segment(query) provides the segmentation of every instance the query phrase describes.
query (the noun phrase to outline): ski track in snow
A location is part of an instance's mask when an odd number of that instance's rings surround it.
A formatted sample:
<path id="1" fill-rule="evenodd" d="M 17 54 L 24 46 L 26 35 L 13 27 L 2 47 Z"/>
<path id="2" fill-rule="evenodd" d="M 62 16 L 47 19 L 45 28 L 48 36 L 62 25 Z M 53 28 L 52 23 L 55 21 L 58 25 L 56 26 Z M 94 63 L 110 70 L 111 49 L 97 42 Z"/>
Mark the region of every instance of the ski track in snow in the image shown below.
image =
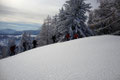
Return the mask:
<path id="1" fill-rule="evenodd" d="M 38 48 L 19 54 L 15 56 L 0 60 L 0 80 L 120 80 L 120 37 L 118 36 L 111 36 L 107 35 L 109 36 L 104 36 L 92 37 L 75 40 L 62 43 L 59 43 L 42 47 Z"/>

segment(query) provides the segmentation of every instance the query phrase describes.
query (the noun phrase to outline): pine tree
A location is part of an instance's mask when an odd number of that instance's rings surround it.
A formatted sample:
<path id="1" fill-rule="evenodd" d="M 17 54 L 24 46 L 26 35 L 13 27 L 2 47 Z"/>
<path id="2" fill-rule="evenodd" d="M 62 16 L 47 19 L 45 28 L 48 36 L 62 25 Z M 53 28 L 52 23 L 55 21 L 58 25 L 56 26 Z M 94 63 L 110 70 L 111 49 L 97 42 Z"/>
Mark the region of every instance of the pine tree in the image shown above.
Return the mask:
<path id="1" fill-rule="evenodd" d="M 51 38 L 52 33 L 51 35 L 52 31 L 51 24 L 51 20 L 52 20 L 50 16 L 48 16 L 46 20 L 44 22 L 41 28 L 40 33 L 37 37 L 39 47 L 40 46 L 42 46 L 47 45 L 52 43 Z"/>
<path id="2" fill-rule="evenodd" d="M 61 35 L 62 33 L 61 38 L 64 38 L 61 40 L 65 41 L 65 36 L 66 34 L 70 34 L 70 39 L 73 39 L 75 33 L 76 35 L 76 32 L 79 36 L 79 38 L 84 37 L 85 37 L 89 36 L 94 35 L 91 30 L 87 27 L 85 23 L 87 18 L 87 16 L 85 16 L 85 13 L 91 8 L 89 3 L 88 5 L 87 3 L 86 5 L 85 0 L 68 0 L 70 1 L 66 1 L 66 3 L 65 3 L 63 8 L 60 10 L 59 19 L 60 20 L 59 27 L 59 31 Z"/>
<path id="3" fill-rule="evenodd" d="M 59 40 L 58 36 L 59 38 L 59 17 L 60 16 L 56 15 L 54 16 L 53 16 L 51 24 L 51 28 L 52 32 L 51 36 L 53 37 L 54 35 L 55 39 L 55 42 L 58 42 Z M 54 41 L 51 42 L 54 43 Z"/>
<path id="4" fill-rule="evenodd" d="M 8 51 L 8 47 L 6 46 L 2 46 L 2 57 L 4 58 L 8 56 L 9 56 Z"/>
<path id="5" fill-rule="evenodd" d="M 19 48 L 19 52 L 21 52 L 32 49 L 32 44 L 31 35 L 29 33 L 25 32 L 24 32 L 20 41 Z"/>
<path id="6" fill-rule="evenodd" d="M 99 9 L 97 9 L 91 12 L 94 14 L 89 13 L 91 14 L 90 15 L 92 18 L 92 20 L 90 18 L 88 23 L 90 27 L 94 30 L 97 35 L 108 34 L 120 34 L 120 25 L 119 27 L 120 23 L 120 1 L 118 0 L 99 0 L 100 4 Z M 92 22 L 90 23 L 91 20 Z"/>

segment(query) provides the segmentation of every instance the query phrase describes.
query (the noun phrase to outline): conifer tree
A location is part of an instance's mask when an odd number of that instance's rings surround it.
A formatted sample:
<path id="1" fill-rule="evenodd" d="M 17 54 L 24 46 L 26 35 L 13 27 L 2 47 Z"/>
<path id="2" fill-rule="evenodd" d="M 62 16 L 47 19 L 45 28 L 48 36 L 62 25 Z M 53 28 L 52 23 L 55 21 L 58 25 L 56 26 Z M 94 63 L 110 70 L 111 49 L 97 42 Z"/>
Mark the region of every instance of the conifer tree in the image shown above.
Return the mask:
<path id="1" fill-rule="evenodd" d="M 31 35 L 29 33 L 25 32 L 24 32 L 21 39 L 19 46 L 19 52 L 21 52 L 32 49 L 32 44 Z"/>
<path id="2" fill-rule="evenodd" d="M 120 23 L 120 0 L 98 0 L 100 4 L 99 9 L 97 9 L 91 12 L 90 15 L 92 18 L 89 18 L 89 22 L 88 23 L 91 29 L 95 30 L 94 31 L 97 35 L 110 34 L 114 34 L 119 35 L 120 33 L 120 25 L 119 27 Z"/>
<path id="3" fill-rule="evenodd" d="M 51 44 L 51 35 L 52 31 L 51 26 L 51 17 L 49 15 L 46 20 L 44 22 L 40 30 L 40 34 L 37 36 L 38 44 L 39 46 L 43 46 L 49 44 Z"/>
<path id="4" fill-rule="evenodd" d="M 68 0 L 70 1 L 66 1 L 66 3 L 65 3 L 63 8 L 60 10 L 59 17 L 60 22 L 59 25 L 59 31 L 61 35 L 62 33 L 61 38 L 63 38 L 63 42 L 65 40 L 65 36 L 66 34 L 70 34 L 70 39 L 73 39 L 74 35 L 74 34 L 78 34 L 79 38 L 84 37 L 90 36 L 94 35 L 91 30 L 87 27 L 85 23 L 87 18 L 88 17 L 84 14 L 91 8 L 89 3 L 88 5 L 87 3 L 86 5 L 85 0 Z"/>

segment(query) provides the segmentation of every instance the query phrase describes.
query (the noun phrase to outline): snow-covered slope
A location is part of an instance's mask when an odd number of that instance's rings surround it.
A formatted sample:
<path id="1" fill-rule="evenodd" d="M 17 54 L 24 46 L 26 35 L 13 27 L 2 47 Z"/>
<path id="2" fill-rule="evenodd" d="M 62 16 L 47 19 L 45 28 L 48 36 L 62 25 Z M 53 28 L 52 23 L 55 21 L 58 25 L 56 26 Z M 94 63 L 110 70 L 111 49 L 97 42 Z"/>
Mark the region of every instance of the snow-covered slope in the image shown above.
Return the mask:
<path id="1" fill-rule="evenodd" d="M 98 37 L 93 37 L 75 40 L 69 42 L 61 43 L 56 44 L 43 47 L 39 48 L 26 52 L 22 53 L 12 57 L 1 60 L 0 61 L 0 80 L 120 80 L 120 37 L 116 36 L 100 36 Z"/>

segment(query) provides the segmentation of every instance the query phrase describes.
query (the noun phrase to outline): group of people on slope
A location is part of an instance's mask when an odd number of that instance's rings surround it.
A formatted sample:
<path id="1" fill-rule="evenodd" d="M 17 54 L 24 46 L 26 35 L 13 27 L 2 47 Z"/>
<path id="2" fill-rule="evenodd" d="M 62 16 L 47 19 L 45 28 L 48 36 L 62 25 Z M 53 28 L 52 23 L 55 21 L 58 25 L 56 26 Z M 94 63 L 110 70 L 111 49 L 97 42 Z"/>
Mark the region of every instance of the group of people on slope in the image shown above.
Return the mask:
<path id="1" fill-rule="evenodd" d="M 79 36 L 76 32 L 73 37 L 73 39 L 78 39 L 79 37 Z M 70 33 L 66 34 L 65 38 L 67 39 L 65 40 L 70 40 L 70 34 L 68 34 Z"/>
<path id="2" fill-rule="evenodd" d="M 10 48 L 10 54 L 11 52 L 10 56 L 11 56 L 15 55 L 15 51 L 17 47 L 15 46 L 17 45 L 12 45 Z M 22 45 L 23 47 L 23 51 L 26 51 L 27 49 L 27 45 L 26 47 L 27 43 L 25 42 L 24 41 Z M 34 49 L 35 48 L 36 48 L 38 44 L 37 45 L 37 40 L 33 40 L 32 44 Z M 70 34 L 68 32 L 65 36 L 65 38 L 67 41 L 70 40 Z M 58 42 L 56 40 L 56 35 L 55 35 L 51 37 L 53 38 L 52 39 L 53 43 L 54 43 Z M 75 39 L 79 38 L 79 36 L 76 32 L 76 34 L 74 34 L 73 39 Z"/>
<path id="3" fill-rule="evenodd" d="M 10 45 L 10 56 L 12 56 L 16 54 L 15 51 L 17 47 L 16 45 L 12 45 L 11 47 Z M 22 45 L 23 47 L 23 51 L 26 51 L 27 49 L 27 43 L 25 42 L 24 41 Z M 36 48 L 37 46 L 37 40 L 33 40 L 32 45 L 34 46 L 31 48 Z"/>
<path id="4" fill-rule="evenodd" d="M 64 38 L 66 38 L 64 39 L 68 41 L 72 38 L 71 37 L 69 33 L 67 33 Z M 57 42 L 56 35 L 52 36 L 53 43 L 56 43 Z M 79 37 L 79 36 L 76 32 L 73 37 L 73 39 L 78 39 Z"/>

